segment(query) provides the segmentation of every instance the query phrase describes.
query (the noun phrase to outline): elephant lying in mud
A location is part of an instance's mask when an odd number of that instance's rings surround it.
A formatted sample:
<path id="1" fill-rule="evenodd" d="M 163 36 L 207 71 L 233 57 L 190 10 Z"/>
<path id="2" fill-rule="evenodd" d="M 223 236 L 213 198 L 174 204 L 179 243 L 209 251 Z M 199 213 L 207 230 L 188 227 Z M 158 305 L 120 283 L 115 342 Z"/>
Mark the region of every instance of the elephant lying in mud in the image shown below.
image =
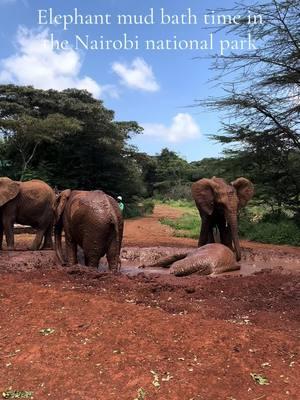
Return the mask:
<path id="1" fill-rule="evenodd" d="M 199 248 L 186 252 L 179 252 L 173 255 L 162 258 L 153 264 L 140 266 L 140 268 L 156 268 L 160 267 L 167 268 L 171 266 L 170 273 L 176 276 L 184 276 L 196 273 L 200 275 L 207 275 L 211 274 L 213 275 L 240 269 L 239 265 L 236 265 L 234 253 L 227 247 L 218 243 L 211 244 L 208 244 Z"/>

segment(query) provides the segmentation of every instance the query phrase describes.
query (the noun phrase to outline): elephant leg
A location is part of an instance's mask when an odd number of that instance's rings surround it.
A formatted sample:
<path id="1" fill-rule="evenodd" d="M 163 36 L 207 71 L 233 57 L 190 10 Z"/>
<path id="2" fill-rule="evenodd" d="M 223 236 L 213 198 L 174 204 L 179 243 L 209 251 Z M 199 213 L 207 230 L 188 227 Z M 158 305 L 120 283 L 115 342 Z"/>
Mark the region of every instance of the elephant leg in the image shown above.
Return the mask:
<path id="1" fill-rule="evenodd" d="M 14 250 L 14 221 L 5 217 L 3 219 L 3 229 L 5 234 L 7 246 L 8 250 Z"/>
<path id="2" fill-rule="evenodd" d="M 0 251 L 2 250 L 3 246 L 3 227 L 2 220 L 0 217 Z"/>
<path id="3" fill-rule="evenodd" d="M 114 272 L 119 272 L 121 266 L 120 255 L 120 248 L 119 244 L 116 239 L 114 234 L 108 248 L 107 254 L 106 254 L 109 267 L 110 270 Z"/>
<path id="4" fill-rule="evenodd" d="M 204 216 L 201 217 L 202 220 L 200 234 L 198 242 L 198 247 L 200 247 L 206 244 L 210 243 L 212 243 L 208 241 L 211 239 L 212 231 L 210 220 L 208 217 Z"/>
<path id="5" fill-rule="evenodd" d="M 99 253 L 91 252 L 93 253 L 87 252 L 89 253 L 84 252 L 85 265 L 91 267 L 95 268 L 97 269 L 99 265 L 100 258 L 101 258 Z"/>
<path id="6" fill-rule="evenodd" d="M 67 252 L 67 264 L 69 265 L 73 265 L 78 264 L 77 251 L 77 244 L 65 231 L 66 254 Z"/>
<path id="7" fill-rule="evenodd" d="M 225 218 L 224 219 L 220 219 L 218 222 L 218 226 L 220 234 L 220 240 L 222 244 L 233 250 L 232 241 L 232 237 L 231 233 L 230 228 L 227 224 Z"/>
<path id="8" fill-rule="evenodd" d="M 99 265 L 100 258 L 105 254 L 105 250 L 102 244 L 101 246 L 102 241 L 96 241 L 96 242 L 91 238 L 88 237 L 84 239 L 82 246 L 84 254 L 85 265 L 88 266 L 93 267 L 97 269 Z"/>
<path id="9" fill-rule="evenodd" d="M 210 228 L 208 232 L 208 235 L 207 244 L 210 243 L 215 243 L 215 240 L 213 232 L 213 228 Z"/>
<path id="10" fill-rule="evenodd" d="M 50 224 L 45 233 L 45 237 L 44 242 L 42 249 L 53 249 L 52 231 L 53 229 L 52 224 Z"/>
<path id="11" fill-rule="evenodd" d="M 38 250 L 40 249 L 44 235 L 44 230 L 38 230 L 38 232 L 37 232 L 34 240 L 32 244 L 29 249 L 33 251 Z"/>

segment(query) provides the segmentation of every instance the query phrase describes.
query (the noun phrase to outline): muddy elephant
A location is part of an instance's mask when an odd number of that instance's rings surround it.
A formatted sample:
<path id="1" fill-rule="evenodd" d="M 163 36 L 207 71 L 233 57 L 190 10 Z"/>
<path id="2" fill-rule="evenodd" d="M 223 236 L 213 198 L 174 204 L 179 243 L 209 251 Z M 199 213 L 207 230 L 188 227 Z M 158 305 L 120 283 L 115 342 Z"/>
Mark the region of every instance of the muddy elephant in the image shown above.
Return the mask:
<path id="1" fill-rule="evenodd" d="M 40 248 L 44 237 L 43 248 L 52 248 L 52 231 L 54 219 L 54 209 L 55 195 L 51 187 L 41 180 L 33 180 L 25 182 L 14 181 L 6 177 L 0 178 L 0 210 L 1 214 L 0 227 L 0 245 L 2 250 L 3 232 L 5 233 L 8 250 L 14 250 L 14 223 L 18 223 L 24 225 L 29 225 L 38 231 L 31 246 L 30 250 L 36 250 Z"/>
<path id="2" fill-rule="evenodd" d="M 188 251 L 178 251 L 171 255 L 163 257 L 151 264 L 147 265 L 142 265 L 138 268 L 170 268 L 170 273 L 176 276 L 186 276 L 195 273 L 199 275 L 214 275 L 236 270 L 240 269 L 240 266 L 236 264 L 234 254 L 229 248 L 219 243 L 211 243 L 213 244 L 208 244 L 196 249 L 192 249 Z"/>
<path id="3" fill-rule="evenodd" d="M 241 207 L 244 207 L 253 196 L 254 192 L 254 186 L 248 179 L 241 177 L 228 184 L 224 180 L 220 178 L 213 177 L 212 179 L 202 179 L 192 184 L 192 194 L 200 215 L 202 221 L 200 234 L 198 244 L 199 247 L 214 242 L 213 228 L 217 226 L 220 236 L 220 242 L 231 249 L 235 250 L 237 262 L 241 259 L 241 252 L 238 234 L 238 212 Z"/>
<path id="4" fill-rule="evenodd" d="M 120 254 L 123 232 L 123 219 L 117 202 L 113 198 L 101 191 L 80 191 L 67 189 L 61 192 L 56 200 L 55 211 L 55 248 L 57 256 L 61 263 L 64 264 L 61 237 L 62 231 L 64 228 L 65 235 L 67 259 L 67 265 L 78 264 L 77 253 L 77 247 L 78 245 L 83 249 L 85 265 L 94 267 L 98 267 L 100 258 L 106 254 L 110 270 L 115 272 L 119 270 L 120 266 Z"/>

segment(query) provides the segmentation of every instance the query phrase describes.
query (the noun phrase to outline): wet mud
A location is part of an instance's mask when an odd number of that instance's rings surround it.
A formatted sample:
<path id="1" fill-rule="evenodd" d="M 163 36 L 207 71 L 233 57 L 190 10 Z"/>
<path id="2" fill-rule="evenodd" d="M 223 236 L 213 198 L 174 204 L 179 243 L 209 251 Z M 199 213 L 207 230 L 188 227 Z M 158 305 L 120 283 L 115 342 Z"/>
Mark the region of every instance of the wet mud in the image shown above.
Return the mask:
<path id="1" fill-rule="evenodd" d="M 221 275 L 239 275 L 246 276 L 270 271 L 286 273 L 291 272 L 300 272 L 300 255 L 286 252 L 283 248 L 281 251 L 277 249 L 267 248 L 264 249 L 256 248 L 251 249 L 247 248 L 242 250 L 242 260 L 236 264 L 241 268 L 239 270 L 227 272 Z M 121 271 L 124 274 L 133 276 L 142 273 L 147 274 L 162 274 L 166 275 L 170 274 L 170 268 L 138 268 L 140 267 L 155 263 L 164 257 L 180 253 L 188 252 L 192 249 L 188 247 L 170 247 L 166 246 L 144 247 L 133 247 L 129 246 L 122 249 L 121 254 L 121 260 L 122 264 Z M 56 257 L 54 251 L 27 251 L 21 250 L 15 251 L 2 251 L 0 257 L 0 271 L 5 272 L 15 271 L 22 272 L 31 271 L 35 269 L 57 267 L 59 264 Z M 100 260 L 98 271 L 103 272 L 108 271 L 106 258 L 105 257 Z M 78 253 L 79 263 L 83 264 L 83 255 L 80 248 Z"/>

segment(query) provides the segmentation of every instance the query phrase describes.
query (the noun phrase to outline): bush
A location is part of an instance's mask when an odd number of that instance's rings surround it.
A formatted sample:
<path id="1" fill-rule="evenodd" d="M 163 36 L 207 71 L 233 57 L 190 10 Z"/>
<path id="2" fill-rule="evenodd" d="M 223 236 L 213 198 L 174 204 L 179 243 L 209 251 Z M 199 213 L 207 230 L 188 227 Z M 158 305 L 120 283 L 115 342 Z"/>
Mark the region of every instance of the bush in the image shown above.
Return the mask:
<path id="1" fill-rule="evenodd" d="M 152 214 L 154 207 L 154 202 L 150 199 L 145 199 L 145 200 L 138 202 L 125 204 L 124 214 L 124 218 L 131 218 L 140 217 L 140 216 Z"/>
<path id="2" fill-rule="evenodd" d="M 239 225 L 239 229 L 241 237 L 246 239 L 260 242 L 264 243 L 277 244 L 287 244 L 296 246 L 300 246 L 300 227 L 296 224 L 294 220 L 284 215 L 277 218 L 273 215 L 265 215 L 259 222 L 255 223 L 251 222 L 248 218 L 244 217 L 240 219 Z"/>

